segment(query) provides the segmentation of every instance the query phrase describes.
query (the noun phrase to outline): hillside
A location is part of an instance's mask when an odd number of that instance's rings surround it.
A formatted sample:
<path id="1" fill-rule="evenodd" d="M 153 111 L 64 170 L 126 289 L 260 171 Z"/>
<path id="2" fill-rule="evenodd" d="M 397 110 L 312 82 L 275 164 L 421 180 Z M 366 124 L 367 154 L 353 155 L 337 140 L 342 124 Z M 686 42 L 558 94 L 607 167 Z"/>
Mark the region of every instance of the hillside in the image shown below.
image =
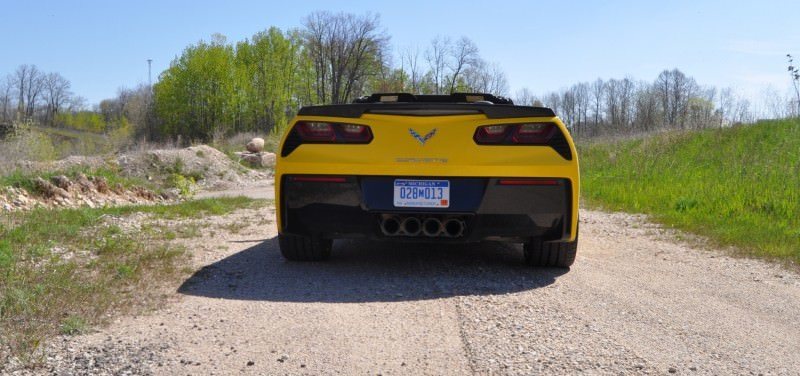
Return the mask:
<path id="1" fill-rule="evenodd" d="M 641 138 L 611 141 L 594 141 L 580 145 L 583 196 L 589 205 L 615 210 L 649 214 L 657 221 L 707 237 L 723 245 L 734 245 L 751 255 L 800 261 L 800 119 L 773 121 L 761 121 L 754 125 L 686 132 L 670 132 Z"/>

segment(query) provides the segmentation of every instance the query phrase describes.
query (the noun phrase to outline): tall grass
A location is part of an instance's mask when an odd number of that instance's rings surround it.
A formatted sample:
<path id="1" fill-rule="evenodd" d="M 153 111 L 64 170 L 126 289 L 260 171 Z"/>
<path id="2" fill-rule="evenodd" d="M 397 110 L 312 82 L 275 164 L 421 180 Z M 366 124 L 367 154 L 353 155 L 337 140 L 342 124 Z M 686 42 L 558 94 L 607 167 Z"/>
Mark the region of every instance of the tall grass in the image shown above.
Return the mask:
<path id="1" fill-rule="evenodd" d="M 782 259 L 796 262 L 800 261 L 800 119 L 761 122 L 731 128 L 684 132 L 673 132 L 635 139 L 603 142 L 591 142 L 580 146 L 583 196 L 590 205 L 610 209 L 650 214 L 657 220 L 678 228 L 706 236 L 722 245 L 733 245 L 751 255 Z"/>

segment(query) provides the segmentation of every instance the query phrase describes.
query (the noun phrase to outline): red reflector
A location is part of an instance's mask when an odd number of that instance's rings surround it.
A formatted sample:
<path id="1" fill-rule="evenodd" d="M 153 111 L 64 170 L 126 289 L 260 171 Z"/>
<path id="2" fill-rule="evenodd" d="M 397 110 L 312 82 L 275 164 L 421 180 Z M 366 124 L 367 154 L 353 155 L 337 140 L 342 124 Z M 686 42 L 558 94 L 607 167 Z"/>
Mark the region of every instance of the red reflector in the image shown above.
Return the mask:
<path id="1" fill-rule="evenodd" d="M 346 178 L 342 177 L 336 177 L 314 176 L 298 176 L 290 178 L 296 182 L 319 182 L 338 183 L 342 183 L 346 182 Z"/>
<path id="2" fill-rule="evenodd" d="M 498 182 L 499 185 L 545 185 L 550 186 L 559 184 L 559 180 L 542 180 L 520 179 L 500 179 Z"/>

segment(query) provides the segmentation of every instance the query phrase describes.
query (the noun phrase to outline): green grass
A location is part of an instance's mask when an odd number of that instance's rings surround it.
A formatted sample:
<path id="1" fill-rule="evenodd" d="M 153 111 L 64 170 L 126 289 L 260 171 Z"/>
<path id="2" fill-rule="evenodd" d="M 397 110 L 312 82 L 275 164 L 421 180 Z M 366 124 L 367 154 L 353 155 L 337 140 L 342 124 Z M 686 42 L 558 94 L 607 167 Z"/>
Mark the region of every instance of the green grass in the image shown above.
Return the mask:
<path id="1" fill-rule="evenodd" d="M 141 231 L 127 232 L 118 225 L 108 223 L 109 216 L 122 217 L 136 213 L 152 214 L 153 218 L 179 220 L 226 214 L 238 209 L 262 206 L 267 202 L 240 197 L 189 201 L 174 205 L 154 206 L 131 206 L 96 209 L 87 208 L 58 210 L 48 209 L 0 214 L 0 364 L 4 363 L 7 356 L 14 355 L 29 358 L 47 337 L 56 334 L 80 334 L 107 318 L 109 313 L 124 313 L 151 297 L 158 285 L 180 274 L 185 254 L 183 247 L 170 244 L 169 239 L 200 236 L 200 229 L 177 220 L 174 228 L 144 224 Z"/>
<path id="2" fill-rule="evenodd" d="M 800 258 L 800 119 L 762 122 L 730 128 L 687 132 L 673 132 L 635 139 L 606 142 L 591 142 L 580 146 L 583 196 L 589 205 L 607 209 L 649 214 L 662 223 L 705 236 L 721 245 L 734 246 L 749 255 L 798 262 Z"/>

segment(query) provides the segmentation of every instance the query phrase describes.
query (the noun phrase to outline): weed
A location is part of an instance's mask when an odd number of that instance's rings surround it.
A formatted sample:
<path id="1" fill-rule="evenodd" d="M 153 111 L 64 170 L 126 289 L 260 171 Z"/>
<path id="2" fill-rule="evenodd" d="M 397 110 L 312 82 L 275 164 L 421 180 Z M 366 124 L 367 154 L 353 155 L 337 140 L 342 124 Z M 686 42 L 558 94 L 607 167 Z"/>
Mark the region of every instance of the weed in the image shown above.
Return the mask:
<path id="1" fill-rule="evenodd" d="M 172 173 L 168 178 L 167 182 L 170 187 L 178 189 L 180 195 L 184 197 L 191 197 L 193 194 L 193 188 L 196 182 L 194 178 L 175 173 Z"/>
<path id="2" fill-rule="evenodd" d="M 76 315 L 70 315 L 62 321 L 60 328 L 60 333 L 66 335 L 73 335 L 82 334 L 86 332 L 88 327 L 88 324 L 85 319 L 80 316 Z"/>

